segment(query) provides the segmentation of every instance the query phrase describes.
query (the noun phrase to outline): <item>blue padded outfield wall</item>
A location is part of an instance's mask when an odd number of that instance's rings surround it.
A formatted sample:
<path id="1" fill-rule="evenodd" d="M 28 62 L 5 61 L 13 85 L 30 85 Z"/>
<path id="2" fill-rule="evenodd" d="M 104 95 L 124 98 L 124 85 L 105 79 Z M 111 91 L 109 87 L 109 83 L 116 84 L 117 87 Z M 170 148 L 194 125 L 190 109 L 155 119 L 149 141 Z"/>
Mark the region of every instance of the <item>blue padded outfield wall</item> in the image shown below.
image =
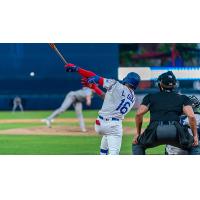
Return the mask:
<path id="1" fill-rule="evenodd" d="M 0 110 L 10 110 L 12 107 L 12 100 L 17 94 L 22 98 L 25 110 L 35 110 L 55 109 L 61 104 L 66 94 L 72 90 L 77 90 L 81 87 L 79 75 L 74 73 L 72 74 L 65 72 L 63 63 L 56 54 L 50 47 L 48 44 L 31 44 L 25 43 L 21 44 L 0 44 Z M 89 70 L 91 70 L 102 76 L 110 78 L 117 78 L 117 72 L 119 64 L 119 55 L 118 44 L 69 44 L 57 44 L 58 49 L 63 53 L 68 61 L 84 67 Z M 94 100 L 92 104 L 92 108 L 100 108 L 102 101 L 96 96 L 94 96 Z M 30 72 L 34 72 L 35 76 L 30 76 Z"/>

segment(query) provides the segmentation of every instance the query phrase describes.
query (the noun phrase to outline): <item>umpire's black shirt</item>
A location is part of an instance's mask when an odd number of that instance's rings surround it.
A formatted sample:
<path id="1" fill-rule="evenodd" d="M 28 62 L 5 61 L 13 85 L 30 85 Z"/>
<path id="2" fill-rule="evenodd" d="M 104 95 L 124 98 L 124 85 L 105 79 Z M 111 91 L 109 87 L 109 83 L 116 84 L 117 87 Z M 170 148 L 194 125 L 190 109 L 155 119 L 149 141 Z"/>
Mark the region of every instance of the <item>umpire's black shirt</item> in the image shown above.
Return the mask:
<path id="1" fill-rule="evenodd" d="M 150 115 L 150 120 L 151 122 L 156 121 L 179 121 L 180 117 L 183 112 L 183 106 L 191 105 L 190 99 L 187 96 L 178 94 L 174 92 L 170 91 L 164 91 L 153 94 L 149 94 L 145 96 L 142 102 L 142 105 L 149 107 Z"/>

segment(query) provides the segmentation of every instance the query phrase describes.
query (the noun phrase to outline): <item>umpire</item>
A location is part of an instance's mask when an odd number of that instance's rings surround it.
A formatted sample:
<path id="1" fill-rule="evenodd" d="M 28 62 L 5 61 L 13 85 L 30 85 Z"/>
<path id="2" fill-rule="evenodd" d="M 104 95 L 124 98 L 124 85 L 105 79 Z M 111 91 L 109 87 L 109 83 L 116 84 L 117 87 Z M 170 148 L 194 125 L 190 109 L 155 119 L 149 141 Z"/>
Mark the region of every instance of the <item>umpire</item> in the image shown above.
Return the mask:
<path id="1" fill-rule="evenodd" d="M 190 100 L 187 96 L 178 94 L 174 90 L 176 83 L 176 78 L 172 72 L 168 70 L 168 72 L 161 74 L 158 79 L 158 84 L 160 92 L 153 94 L 149 94 L 144 97 L 143 101 L 138 109 L 135 119 L 136 123 L 136 133 L 133 141 L 132 150 L 134 155 L 144 155 L 147 148 L 151 148 L 163 144 L 172 144 L 183 149 L 189 149 L 193 147 L 198 145 L 198 140 L 195 115 L 192 108 Z M 179 123 L 180 117 L 183 113 L 188 117 L 193 136 L 190 135 L 187 129 L 186 129 Z M 144 132 L 141 135 L 141 130 L 143 122 L 143 115 L 149 111 L 150 111 L 150 123 Z"/>

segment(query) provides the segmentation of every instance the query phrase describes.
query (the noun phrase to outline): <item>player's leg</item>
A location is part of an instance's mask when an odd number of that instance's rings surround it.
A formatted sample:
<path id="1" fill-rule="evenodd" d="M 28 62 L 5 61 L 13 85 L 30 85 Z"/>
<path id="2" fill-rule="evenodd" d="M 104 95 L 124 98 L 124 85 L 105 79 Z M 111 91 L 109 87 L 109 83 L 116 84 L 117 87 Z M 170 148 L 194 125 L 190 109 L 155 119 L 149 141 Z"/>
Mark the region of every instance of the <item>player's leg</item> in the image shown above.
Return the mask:
<path id="1" fill-rule="evenodd" d="M 109 148 L 108 147 L 107 135 L 104 134 L 108 133 L 108 129 L 109 130 L 107 126 L 107 122 L 105 122 L 101 120 L 97 119 L 94 127 L 96 133 L 100 135 L 102 135 L 102 137 L 100 147 L 100 155 L 108 155 Z"/>
<path id="2" fill-rule="evenodd" d="M 75 100 L 74 94 L 75 93 L 71 92 L 67 94 L 65 98 L 65 99 L 60 107 L 61 108 L 59 108 L 52 113 L 48 118 L 41 120 L 46 123 L 48 127 L 51 127 L 51 123 L 55 117 L 56 117 L 60 114 L 66 111 L 72 104 Z"/>
<path id="3" fill-rule="evenodd" d="M 65 99 L 60 107 L 51 114 L 47 119 L 50 120 L 54 119 L 56 117 L 60 114 L 64 112 L 71 106 L 75 99 L 74 95 L 73 97 L 73 92 L 69 92 L 71 93 L 68 93 L 66 97 L 65 98 Z"/>
<path id="4" fill-rule="evenodd" d="M 20 102 L 19 107 L 22 113 L 24 110 L 22 104 Z"/>
<path id="5" fill-rule="evenodd" d="M 17 104 L 15 103 L 14 102 L 12 112 L 15 112 L 17 108 Z"/>
<path id="6" fill-rule="evenodd" d="M 109 153 L 111 155 L 119 155 L 121 147 L 122 137 L 122 135 L 108 135 L 107 138 Z"/>
<path id="7" fill-rule="evenodd" d="M 132 144 L 132 154 L 135 155 L 145 155 L 145 150 L 146 150 L 142 145 L 138 144 Z"/>
<path id="8" fill-rule="evenodd" d="M 105 148 L 105 150 L 109 149 L 109 154 L 112 155 L 119 155 L 120 149 L 121 149 L 122 135 L 122 124 L 121 122 L 111 121 L 105 121 L 97 119 L 95 125 L 95 130 L 98 134 L 103 135 L 103 137 L 101 143 L 101 148 Z"/>
<path id="9" fill-rule="evenodd" d="M 166 145 L 165 150 L 165 154 L 168 155 L 188 155 L 189 151 L 188 153 L 188 150 L 184 150 L 180 148 L 170 145 Z"/>
<path id="10" fill-rule="evenodd" d="M 80 128 L 82 132 L 86 132 L 85 123 L 84 124 L 84 119 L 82 111 L 82 103 L 80 102 L 76 102 L 75 104 L 74 102 L 74 107 L 78 120 L 79 120 Z"/>
<path id="11" fill-rule="evenodd" d="M 189 150 L 189 155 L 200 155 L 200 145 L 193 147 Z"/>
<path id="12" fill-rule="evenodd" d="M 122 129 L 122 123 L 120 122 L 114 122 L 113 121 L 109 122 L 109 123 L 107 131 L 106 129 L 107 133 L 107 138 L 109 153 L 111 155 L 119 155 L 121 147 L 122 139 L 123 130 Z"/>
<path id="13" fill-rule="evenodd" d="M 103 136 L 101 141 L 100 150 L 100 155 L 108 155 L 108 150 L 109 152 L 108 145 L 107 136 Z"/>

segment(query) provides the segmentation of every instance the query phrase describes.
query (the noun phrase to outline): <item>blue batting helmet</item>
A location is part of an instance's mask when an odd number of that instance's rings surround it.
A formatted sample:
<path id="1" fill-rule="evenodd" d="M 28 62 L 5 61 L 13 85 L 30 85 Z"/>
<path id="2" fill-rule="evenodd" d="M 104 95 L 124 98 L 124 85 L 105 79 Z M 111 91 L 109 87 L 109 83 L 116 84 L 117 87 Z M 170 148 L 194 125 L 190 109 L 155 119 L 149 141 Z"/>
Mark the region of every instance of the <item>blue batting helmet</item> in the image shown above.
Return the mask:
<path id="1" fill-rule="evenodd" d="M 141 80 L 139 75 L 138 74 L 134 72 L 132 72 L 128 73 L 128 74 L 122 81 L 123 84 L 128 84 L 134 89 L 136 89 L 139 84 L 140 80 Z"/>

